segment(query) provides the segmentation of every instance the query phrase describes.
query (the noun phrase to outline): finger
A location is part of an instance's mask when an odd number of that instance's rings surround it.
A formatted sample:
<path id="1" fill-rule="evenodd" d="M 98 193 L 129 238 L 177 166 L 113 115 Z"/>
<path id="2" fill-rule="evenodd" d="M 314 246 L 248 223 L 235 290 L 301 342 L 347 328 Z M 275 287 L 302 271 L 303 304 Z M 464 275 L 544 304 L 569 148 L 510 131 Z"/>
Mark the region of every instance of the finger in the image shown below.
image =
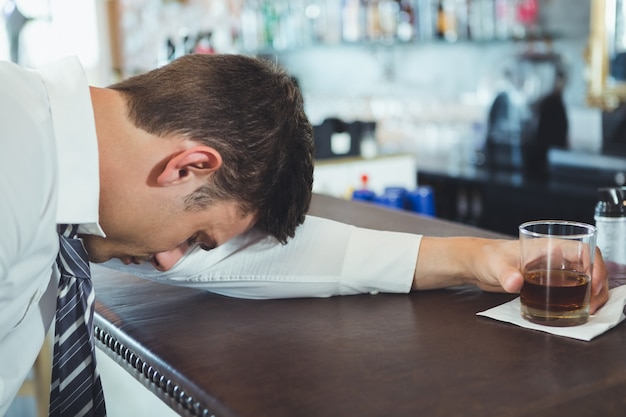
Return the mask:
<path id="1" fill-rule="evenodd" d="M 524 281 L 523 276 L 520 271 L 515 269 L 511 269 L 508 273 L 504 274 L 501 280 L 501 284 L 503 289 L 507 292 L 512 293 L 516 293 L 520 291 Z"/>
<path id="2" fill-rule="evenodd" d="M 608 271 L 602 255 L 600 250 L 596 248 L 595 255 L 595 259 L 592 272 L 592 285 L 591 294 L 596 295 L 600 294 L 604 290 L 608 290 Z"/>
<path id="3" fill-rule="evenodd" d="M 590 314 L 594 314 L 600 308 L 608 301 L 609 294 L 608 287 L 604 286 L 600 293 L 596 295 L 592 295 L 590 302 Z"/>
<path id="4" fill-rule="evenodd" d="M 518 293 L 521 289 L 523 282 L 523 275 L 516 269 L 508 268 L 505 272 L 498 273 L 498 281 L 488 280 L 478 281 L 477 286 L 483 290 L 491 292 L 497 292 Z"/>
<path id="5" fill-rule="evenodd" d="M 608 275 L 608 271 L 600 250 L 596 248 L 595 255 L 595 259 L 592 274 L 591 287 L 590 313 L 593 314 L 608 301 L 609 294 Z"/>

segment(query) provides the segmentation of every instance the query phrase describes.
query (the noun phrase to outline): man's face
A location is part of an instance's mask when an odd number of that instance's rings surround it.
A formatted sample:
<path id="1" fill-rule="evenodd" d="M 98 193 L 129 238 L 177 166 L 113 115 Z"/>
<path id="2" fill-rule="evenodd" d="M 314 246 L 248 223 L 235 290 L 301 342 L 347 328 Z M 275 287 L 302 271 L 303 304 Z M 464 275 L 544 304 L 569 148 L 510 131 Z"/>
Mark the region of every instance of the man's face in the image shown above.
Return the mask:
<path id="1" fill-rule="evenodd" d="M 82 236 L 91 261 L 99 263 L 114 258 L 120 259 L 124 264 L 151 262 L 157 270 L 164 271 L 171 269 L 189 249 L 196 245 L 209 250 L 250 229 L 256 221 L 256 217 L 250 214 L 243 217 L 234 202 L 218 202 L 205 209 L 194 211 L 185 210 L 181 207 L 171 208 L 166 204 L 153 207 L 145 207 L 135 209 L 127 207 L 109 212 L 113 217 L 101 214 L 101 224 L 107 236 L 106 238 L 89 235 Z"/>

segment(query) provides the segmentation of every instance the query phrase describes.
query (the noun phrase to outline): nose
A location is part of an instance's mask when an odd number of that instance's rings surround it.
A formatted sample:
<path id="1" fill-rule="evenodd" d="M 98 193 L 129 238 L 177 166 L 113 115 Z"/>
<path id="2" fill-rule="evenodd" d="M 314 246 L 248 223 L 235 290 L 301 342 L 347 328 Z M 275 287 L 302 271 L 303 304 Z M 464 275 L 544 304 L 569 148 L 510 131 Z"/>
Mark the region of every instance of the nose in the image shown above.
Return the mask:
<path id="1" fill-rule="evenodd" d="M 151 262 L 156 269 L 162 272 L 170 270 L 185 254 L 189 248 L 189 244 L 183 244 L 169 251 L 157 253 L 154 254 L 151 260 Z"/>

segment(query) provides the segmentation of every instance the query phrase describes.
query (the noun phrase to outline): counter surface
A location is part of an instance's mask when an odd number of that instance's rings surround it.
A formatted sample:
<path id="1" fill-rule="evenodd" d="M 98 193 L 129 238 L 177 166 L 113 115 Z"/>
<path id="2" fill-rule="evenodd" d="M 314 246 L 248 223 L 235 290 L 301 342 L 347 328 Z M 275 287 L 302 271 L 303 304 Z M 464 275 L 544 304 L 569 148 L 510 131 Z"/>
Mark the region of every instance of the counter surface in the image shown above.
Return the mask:
<path id="1" fill-rule="evenodd" d="M 466 287 L 398 295 L 385 294 L 348 296 L 325 299 L 245 300 L 228 298 L 192 289 L 164 285 L 117 273 L 94 277 L 97 298 L 95 323 L 98 346 L 181 415 L 242 417 L 255 416 L 481 416 L 622 416 L 626 407 L 626 327 L 621 325 L 588 343 L 524 329 L 475 315 L 478 312 L 513 299 L 515 295 L 487 293 Z M 316 195 L 310 213 L 367 227 L 416 232 L 439 236 L 462 235 L 496 236 L 479 229 L 354 202 Z"/>

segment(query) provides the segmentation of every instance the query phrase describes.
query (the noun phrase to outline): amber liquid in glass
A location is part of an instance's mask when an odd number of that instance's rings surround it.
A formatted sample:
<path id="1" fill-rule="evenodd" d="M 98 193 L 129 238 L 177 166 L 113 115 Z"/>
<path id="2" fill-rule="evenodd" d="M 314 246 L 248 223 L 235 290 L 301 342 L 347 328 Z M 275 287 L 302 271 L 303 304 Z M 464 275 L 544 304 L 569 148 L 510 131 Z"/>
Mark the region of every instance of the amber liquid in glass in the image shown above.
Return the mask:
<path id="1" fill-rule="evenodd" d="M 589 320 L 590 279 L 585 273 L 563 270 L 539 270 L 530 272 L 524 274 L 524 282 L 520 294 L 522 316 L 529 321 L 544 325 L 557 326 L 570 326 L 583 324 Z"/>

